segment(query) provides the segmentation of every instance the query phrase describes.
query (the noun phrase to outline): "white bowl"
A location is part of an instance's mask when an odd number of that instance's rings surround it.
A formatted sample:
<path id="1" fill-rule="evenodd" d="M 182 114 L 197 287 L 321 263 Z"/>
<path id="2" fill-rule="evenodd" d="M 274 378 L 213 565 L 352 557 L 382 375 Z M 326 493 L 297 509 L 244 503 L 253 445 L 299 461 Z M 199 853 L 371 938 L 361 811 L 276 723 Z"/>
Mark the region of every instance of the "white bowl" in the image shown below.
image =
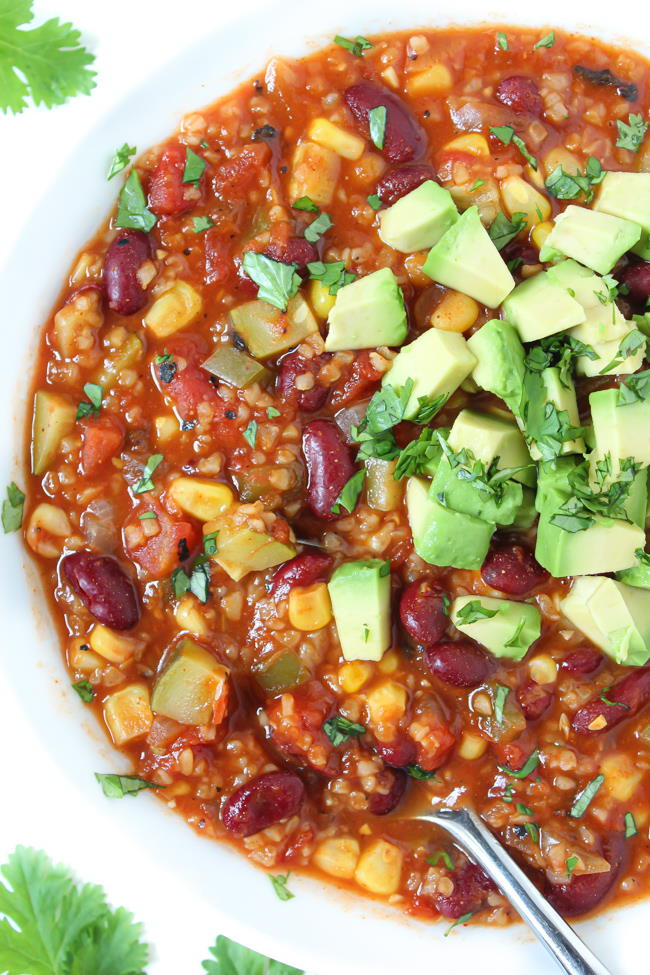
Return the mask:
<path id="1" fill-rule="evenodd" d="M 52 806 L 85 813 L 74 823 L 81 843 L 92 844 L 96 824 L 101 824 L 100 846 L 89 847 L 89 861 L 103 870 L 92 878 L 127 891 L 129 874 L 139 898 L 146 894 L 171 920 L 172 914 L 189 959 L 205 957 L 206 921 L 214 910 L 212 937 L 220 930 L 282 960 L 315 971 L 375 975 L 405 970 L 510 971 L 538 975 L 549 972 L 553 965 L 521 927 L 505 931 L 471 926 L 443 939 L 444 927 L 407 919 L 386 907 L 307 879 L 292 877 L 293 901 L 278 902 L 265 875 L 228 847 L 202 840 L 150 795 L 109 805 L 92 778 L 95 769 L 114 770 L 121 764 L 69 690 L 56 639 L 34 571 L 14 537 L 6 540 L 2 561 L 5 646 L 3 669 L 37 736 L 58 763 L 58 794 Z M 143 149 L 173 132 L 182 113 L 209 102 L 261 68 L 272 54 L 300 55 L 339 33 L 346 35 L 448 23 L 426 0 L 411 0 L 398 6 L 381 0 L 328 0 L 327 4 L 273 3 L 219 32 L 215 5 L 214 33 L 160 69 L 96 125 L 63 170 L 30 221 L 0 277 L 5 332 L 0 367 L 0 395 L 5 422 L 0 433 L 4 455 L 15 461 L 4 473 L 24 484 L 21 463 L 26 388 L 40 329 L 76 252 L 99 226 L 113 202 L 117 187 L 104 179 L 105 160 L 125 139 Z M 520 1 L 487 10 L 479 0 L 458 0 L 453 9 L 453 23 L 526 24 L 563 27 L 619 42 L 620 7 L 588 0 L 571 5 L 555 0 L 522 14 Z M 638 971 L 636 958 L 645 942 L 642 919 L 650 917 L 650 907 L 639 903 L 578 926 L 614 973 Z M 650 34 L 650 8 L 638 6 L 634 13 L 637 48 Z M 128 851 L 128 868 L 120 854 L 120 834 Z M 138 915 L 147 912 L 133 898 L 128 905 Z M 25 574 L 15 570 L 16 562 L 25 564 Z"/>

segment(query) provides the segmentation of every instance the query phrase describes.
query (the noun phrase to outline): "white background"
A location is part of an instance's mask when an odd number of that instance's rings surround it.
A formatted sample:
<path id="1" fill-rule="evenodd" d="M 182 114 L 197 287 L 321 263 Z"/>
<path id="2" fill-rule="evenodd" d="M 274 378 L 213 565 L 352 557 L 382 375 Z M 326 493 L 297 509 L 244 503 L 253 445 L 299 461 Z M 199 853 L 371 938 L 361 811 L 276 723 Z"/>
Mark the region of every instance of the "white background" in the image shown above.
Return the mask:
<path id="1" fill-rule="evenodd" d="M 158 869 L 148 857 L 146 876 L 136 868 L 143 860 L 119 826 L 129 807 L 107 802 L 106 816 L 100 819 L 81 794 L 72 799 L 67 789 L 63 798 L 59 790 L 60 773 L 13 698 L 0 669 L 0 753 L 3 787 L 0 797 L 0 863 L 19 843 L 43 849 L 53 858 L 72 866 L 82 880 L 104 884 L 110 875 L 108 894 L 112 904 L 127 906 L 145 925 L 147 939 L 153 945 L 154 959 L 148 970 L 151 975 L 197 975 L 218 933 L 225 933 L 218 918 L 187 890 L 179 889 L 177 879 L 165 870 L 163 850 Z M 35 24 L 55 15 L 81 29 L 84 43 L 96 56 L 97 87 L 90 97 L 80 97 L 50 111 L 30 108 L 17 117 L 0 115 L 0 180 L 2 207 L 0 242 L 0 266 L 4 261 L 28 218 L 55 175 L 100 115 L 160 64 L 175 54 L 179 38 L 187 45 L 236 16 L 263 4 L 265 0 L 238 0 L 237 4 L 214 0 L 193 0 L 188 4 L 156 0 L 35 0 Z M 107 861 L 117 850 L 125 866 L 121 881 Z M 183 915 L 192 911 L 192 939 L 183 937 Z M 80 823 L 80 840 L 59 825 L 70 820 Z M 40 260 L 47 259 L 34 240 L 35 274 Z M 23 648 L 3 645 L 2 653 L 21 653 Z M 88 845 L 89 833 L 96 835 L 96 844 Z M 161 893 L 168 892 L 168 909 L 164 910 L 165 900 Z M 11 324 L 1 319 L 0 328 L 9 328 Z M 154 904 L 147 893 L 155 889 Z M 39 707 L 35 699 L 28 707 Z"/>

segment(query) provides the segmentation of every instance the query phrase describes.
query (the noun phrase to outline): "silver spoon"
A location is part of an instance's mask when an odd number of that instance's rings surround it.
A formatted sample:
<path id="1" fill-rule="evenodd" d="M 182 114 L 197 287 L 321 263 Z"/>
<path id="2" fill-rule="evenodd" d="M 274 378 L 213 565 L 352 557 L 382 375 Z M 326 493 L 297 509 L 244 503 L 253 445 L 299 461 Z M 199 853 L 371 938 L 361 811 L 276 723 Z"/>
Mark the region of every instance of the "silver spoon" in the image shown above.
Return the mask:
<path id="1" fill-rule="evenodd" d="M 548 902 L 474 812 L 468 809 L 441 808 L 407 817 L 412 820 L 428 822 L 447 831 L 459 844 L 487 873 L 567 975 L 610 975 L 610 973 L 578 936 L 571 927 Z"/>

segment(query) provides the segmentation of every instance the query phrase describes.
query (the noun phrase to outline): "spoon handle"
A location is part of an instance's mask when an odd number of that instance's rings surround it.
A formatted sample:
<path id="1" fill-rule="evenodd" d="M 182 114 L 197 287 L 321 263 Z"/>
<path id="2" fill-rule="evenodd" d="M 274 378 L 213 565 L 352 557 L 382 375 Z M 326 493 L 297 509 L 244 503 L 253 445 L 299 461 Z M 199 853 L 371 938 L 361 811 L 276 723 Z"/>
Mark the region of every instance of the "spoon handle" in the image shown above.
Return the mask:
<path id="1" fill-rule="evenodd" d="M 568 975 L 610 975 L 609 971 L 595 956 L 566 921 L 553 908 L 514 861 L 502 845 L 491 833 L 476 814 L 469 810 L 440 809 L 432 812 L 426 817 L 450 833 L 495 882 L 505 896 Z"/>

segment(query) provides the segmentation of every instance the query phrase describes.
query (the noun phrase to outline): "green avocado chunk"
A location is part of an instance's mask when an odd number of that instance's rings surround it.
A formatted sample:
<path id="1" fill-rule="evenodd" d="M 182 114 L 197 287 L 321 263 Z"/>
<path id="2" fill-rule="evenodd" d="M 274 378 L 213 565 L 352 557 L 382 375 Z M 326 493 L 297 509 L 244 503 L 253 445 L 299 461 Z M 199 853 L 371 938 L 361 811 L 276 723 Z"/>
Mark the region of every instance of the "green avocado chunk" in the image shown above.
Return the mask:
<path id="1" fill-rule="evenodd" d="M 581 305 L 572 297 L 567 288 L 557 284 L 549 272 L 541 272 L 520 283 L 504 301 L 503 312 L 506 319 L 516 327 L 522 342 L 533 342 L 580 324 L 586 316 Z"/>
<path id="2" fill-rule="evenodd" d="M 325 343 L 326 350 L 331 352 L 389 346 L 393 347 L 401 345 L 406 337 L 408 328 L 403 295 L 395 276 L 390 268 L 382 268 L 340 288 L 328 319 L 328 333 Z"/>
<path id="3" fill-rule="evenodd" d="M 472 297 L 480 303 L 490 308 L 497 308 L 516 285 L 507 266 L 481 222 L 477 206 L 467 209 L 431 250 L 423 267 L 424 272 L 435 281 Z"/>
<path id="4" fill-rule="evenodd" d="M 458 211 L 451 195 L 448 191 L 432 180 L 428 180 L 407 194 L 390 207 L 380 212 L 379 217 L 380 226 L 379 235 L 383 242 L 402 253 L 410 253 L 434 246 L 451 226 L 459 219 Z"/>
<path id="5" fill-rule="evenodd" d="M 429 494 L 429 482 L 420 478 L 412 477 L 407 482 L 406 495 L 407 511 L 416 553 L 425 561 L 434 565 L 468 569 L 479 569 L 486 557 L 495 525 L 444 506 Z"/>
<path id="6" fill-rule="evenodd" d="M 650 260 L 650 173 L 618 172 L 607 172 L 601 184 L 598 196 L 593 210 L 601 211 L 639 224 L 643 230 L 638 244 L 633 247 L 633 251 L 638 254 L 645 260 Z"/>
<path id="7" fill-rule="evenodd" d="M 507 480 L 500 485 L 500 495 L 496 498 L 487 487 L 483 491 L 480 481 L 467 479 L 464 475 L 469 473 L 468 469 L 462 466 L 452 467 L 447 457 L 442 457 L 431 485 L 430 496 L 439 501 L 444 498 L 444 505 L 456 511 L 500 525 L 511 525 L 523 503 L 523 490 L 521 484 L 512 480 Z"/>
<path id="8" fill-rule="evenodd" d="M 394 359 L 391 369 L 383 376 L 382 387 L 390 386 L 396 389 L 403 388 L 409 379 L 414 383 L 404 416 L 405 420 L 411 419 L 418 413 L 420 398 L 431 399 L 441 396 L 449 397 L 470 373 L 477 362 L 462 335 L 430 327 L 414 341 L 403 348 Z"/>
<path id="9" fill-rule="evenodd" d="M 592 392 L 589 397 L 597 456 L 602 457 L 610 455 L 614 469 L 617 470 L 622 460 L 631 457 L 645 468 L 650 464 L 650 395 L 622 405 L 620 403 L 621 393 L 617 387 Z"/>
<path id="10" fill-rule="evenodd" d="M 538 405 L 545 413 L 550 402 L 556 409 L 558 413 L 566 412 L 568 423 L 574 427 L 580 426 L 579 416 L 575 388 L 570 379 L 562 382 L 559 367 L 548 367 L 541 372 L 540 378 L 543 389 L 543 399 Z M 531 437 L 530 454 L 534 460 L 542 459 L 542 453 L 535 442 L 535 428 L 532 423 L 533 415 L 533 405 L 529 403 L 526 410 L 526 433 Z M 585 443 L 581 436 L 575 439 L 562 442 L 561 454 L 582 453 L 585 449 Z"/>
<path id="11" fill-rule="evenodd" d="M 541 262 L 554 261 L 559 254 L 572 258 L 602 275 L 611 272 L 620 257 L 638 243 L 641 236 L 641 227 L 637 223 L 604 213 L 571 204 L 562 212 L 556 216 L 553 229 L 547 238 L 540 252 Z"/>
<path id="12" fill-rule="evenodd" d="M 507 320 L 494 319 L 487 322 L 471 336 L 467 343 L 477 362 L 471 376 L 478 386 L 492 393 L 503 400 L 517 418 L 521 418 L 521 403 L 525 369 L 524 364 L 525 352 L 517 331 Z"/>
<path id="13" fill-rule="evenodd" d="M 343 656 L 347 660 L 368 660 L 379 661 L 391 645 L 391 595 L 390 562 L 378 559 L 343 562 L 333 573 L 328 586 L 335 621 Z"/>
<path id="14" fill-rule="evenodd" d="M 616 579 L 624 584 L 635 587 L 645 589 L 650 589 L 650 566 L 645 562 L 638 561 L 636 565 L 628 569 L 622 570 L 616 573 Z"/>
<path id="15" fill-rule="evenodd" d="M 629 666 L 643 666 L 650 658 L 650 592 L 623 583 L 603 576 L 576 577 L 570 592 L 560 604 L 563 613 L 570 622 L 617 663 Z"/>
<path id="16" fill-rule="evenodd" d="M 471 450 L 475 458 L 483 463 L 487 469 L 497 459 L 497 469 L 523 467 L 524 469 L 513 475 L 513 479 L 531 487 L 536 483 L 536 472 L 523 436 L 515 424 L 497 416 L 464 408 L 457 416 L 452 426 L 448 440 L 449 446 L 455 453 L 465 448 Z"/>
<path id="17" fill-rule="evenodd" d="M 480 596 L 469 595 L 456 598 L 451 606 L 451 619 L 459 631 L 486 647 L 494 656 L 519 661 L 525 656 L 529 648 L 541 636 L 541 616 L 537 607 L 529 603 Z"/>

